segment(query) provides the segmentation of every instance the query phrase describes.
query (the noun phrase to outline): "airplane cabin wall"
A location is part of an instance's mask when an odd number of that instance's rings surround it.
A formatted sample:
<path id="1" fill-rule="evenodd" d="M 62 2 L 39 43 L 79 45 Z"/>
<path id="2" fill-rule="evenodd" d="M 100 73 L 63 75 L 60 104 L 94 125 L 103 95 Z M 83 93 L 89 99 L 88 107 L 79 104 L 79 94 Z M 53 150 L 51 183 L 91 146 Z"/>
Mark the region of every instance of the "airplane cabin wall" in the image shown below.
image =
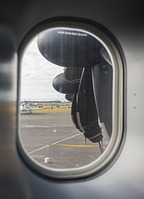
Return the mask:
<path id="1" fill-rule="evenodd" d="M 0 68 L 7 67 L 7 73 L 10 73 L 12 80 L 11 84 L 12 86 L 8 92 L 8 96 L 0 91 L 5 99 L 0 101 L 0 120 L 1 118 L 0 127 L 0 198 L 30 199 L 47 198 L 67 198 L 72 199 L 76 198 L 91 199 L 115 199 L 113 198 L 122 199 L 140 199 L 144 197 L 144 174 L 143 170 L 144 158 L 143 154 L 144 146 L 143 142 L 144 138 L 144 128 L 143 124 L 144 118 L 144 108 L 143 104 L 144 98 L 143 79 L 144 69 L 143 65 L 144 61 L 144 43 L 143 34 L 144 36 L 143 14 L 141 1 L 117 1 L 111 0 L 107 1 L 101 0 L 76 0 L 70 1 L 62 0 L 36 1 L 32 0 L 30 1 L 17 1 L 13 4 L 4 2 L 0 8 L 0 12 L 2 17 L 0 21 L 0 50 L 5 52 L 0 58 Z M 123 130 L 125 133 L 123 145 L 117 157 L 111 165 L 103 172 L 97 176 L 94 175 L 84 179 L 69 181 L 63 181 L 53 180 L 40 174 L 35 172 L 24 163 L 17 150 L 16 143 L 16 116 L 12 116 L 8 110 L 11 99 L 16 99 L 16 84 L 17 86 L 16 72 L 18 72 L 17 64 L 18 62 L 17 58 L 20 45 L 26 35 L 33 29 L 38 28 L 38 24 L 46 20 L 48 21 L 60 19 L 67 19 L 68 16 L 78 22 L 77 18 L 81 18 L 89 23 L 89 20 L 100 24 L 108 29 L 115 37 L 118 41 L 122 49 L 124 56 L 124 121 Z"/>

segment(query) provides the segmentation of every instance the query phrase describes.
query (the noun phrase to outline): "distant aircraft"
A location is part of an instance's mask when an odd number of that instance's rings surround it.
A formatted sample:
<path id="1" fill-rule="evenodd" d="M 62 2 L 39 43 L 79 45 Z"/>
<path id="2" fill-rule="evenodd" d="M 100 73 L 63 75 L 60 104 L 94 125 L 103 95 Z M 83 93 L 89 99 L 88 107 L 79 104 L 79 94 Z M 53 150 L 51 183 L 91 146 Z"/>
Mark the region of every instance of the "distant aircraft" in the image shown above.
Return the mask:
<path id="1" fill-rule="evenodd" d="M 23 112 L 29 111 L 30 115 L 31 113 L 31 109 L 29 103 L 23 102 L 20 104 L 20 111 Z"/>
<path id="2" fill-rule="evenodd" d="M 30 101 L 28 102 L 22 102 L 20 105 L 20 112 L 30 112 L 28 113 L 32 114 L 32 110 L 40 110 L 43 108 L 35 107 L 33 109 L 33 106 L 37 106 L 37 103 L 31 103 Z"/>

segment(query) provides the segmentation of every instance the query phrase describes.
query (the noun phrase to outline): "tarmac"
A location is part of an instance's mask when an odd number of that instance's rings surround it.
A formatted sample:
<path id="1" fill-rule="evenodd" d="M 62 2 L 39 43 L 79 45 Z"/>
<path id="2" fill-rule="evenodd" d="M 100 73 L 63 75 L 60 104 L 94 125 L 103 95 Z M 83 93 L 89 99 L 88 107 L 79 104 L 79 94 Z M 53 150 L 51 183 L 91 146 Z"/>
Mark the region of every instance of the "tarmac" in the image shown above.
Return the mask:
<path id="1" fill-rule="evenodd" d="M 83 133 L 78 130 L 74 125 L 71 118 L 70 114 L 66 113 L 51 113 L 47 114 L 20 114 L 20 125 L 19 135 L 21 136 L 22 144 L 26 151 L 29 156 L 37 162 L 47 167 L 63 169 L 68 168 L 75 168 L 83 166 L 88 164 L 100 157 L 101 153 L 99 148 L 98 143 L 93 143 L 84 137 Z M 109 142 L 106 135 L 104 134 L 103 144 L 104 146 L 104 151 L 107 147 Z"/>

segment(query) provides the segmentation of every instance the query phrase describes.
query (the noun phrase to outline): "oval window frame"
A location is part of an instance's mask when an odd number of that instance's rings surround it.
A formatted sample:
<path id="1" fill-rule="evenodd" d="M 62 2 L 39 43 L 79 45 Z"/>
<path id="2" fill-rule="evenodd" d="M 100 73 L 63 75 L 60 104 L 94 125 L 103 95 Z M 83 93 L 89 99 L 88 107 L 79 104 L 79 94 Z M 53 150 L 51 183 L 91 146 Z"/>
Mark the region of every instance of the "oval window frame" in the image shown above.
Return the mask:
<path id="1" fill-rule="evenodd" d="M 123 97 L 124 79 L 123 60 L 122 51 L 117 41 L 113 35 L 106 29 L 99 24 L 87 23 L 84 21 L 78 20 L 57 20 L 52 22 L 46 21 L 44 23 L 40 24 L 29 33 L 25 38 L 20 46 L 19 51 L 19 55 L 20 59 L 19 68 L 18 91 L 18 95 L 17 118 L 17 144 L 18 150 L 21 156 L 24 160 L 31 168 L 40 173 L 52 178 L 57 179 L 76 179 L 89 176 L 91 175 L 98 174 L 106 169 L 105 168 L 112 163 L 114 159 L 113 157 L 116 157 L 122 145 L 122 140 L 124 140 L 123 131 L 123 110 L 124 102 Z M 109 144 L 105 152 L 97 159 L 91 163 L 82 167 L 66 169 L 56 169 L 44 166 L 39 163 L 30 157 L 27 153 L 22 145 L 22 142 L 19 131 L 19 111 L 20 89 L 20 77 L 21 71 L 20 67 L 22 54 L 24 53 L 24 50 L 28 44 L 36 35 L 45 30 L 53 28 L 60 28 L 58 27 L 68 28 L 72 28 L 82 30 L 89 33 L 93 36 L 99 39 L 106 49 L 110 56 L 113 63 L 113 93 L 112 112 L 113 110 L 112 117 L 113 115 L 112 124 L 112 136 Z"/>

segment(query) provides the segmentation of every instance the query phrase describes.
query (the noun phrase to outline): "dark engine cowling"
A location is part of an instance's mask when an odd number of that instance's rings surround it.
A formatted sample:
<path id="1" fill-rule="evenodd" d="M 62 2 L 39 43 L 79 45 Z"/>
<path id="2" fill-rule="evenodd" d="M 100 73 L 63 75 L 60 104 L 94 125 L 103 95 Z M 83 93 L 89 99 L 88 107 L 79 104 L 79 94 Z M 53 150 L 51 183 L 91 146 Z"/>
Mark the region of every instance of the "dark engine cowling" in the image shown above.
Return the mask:
<path id="1" fill-rule="evenodd" d="M 47 30 L 41 33 L 38 38 L 37 42 L 39 50 L 44 57 L 49 61 L 61 67 L 64 67 L 64 73 L 60 74 L 54 78 L 53 83 L 53 87 L 59 92 L 65 94 L 66 98 L 72 102 L 71 114 L 73 122 L 77 129 L 78 129 L 84 133 L 84 136 L 93 142 L 100 142 L 103 136 L 102 135 L 101 128 L 99 124 L 99 120 L 105 123 L 109 136 L 111 136 L 112 126 L 112 120 L 111 122 L 112 114 L 112 73 L 111 62 L 108 54 L 101 43 L 95 38 L 89 34 L 85 32 L 75 30 L 68 28 L 52 28 L 54 29 Z M 105 70 L 103 66 L 108 66 L 107 70 L 109 74 L 109 78 L 104 74 L 104 70 Z M 104 81 L 103 83 L 102 78 Z"/>

